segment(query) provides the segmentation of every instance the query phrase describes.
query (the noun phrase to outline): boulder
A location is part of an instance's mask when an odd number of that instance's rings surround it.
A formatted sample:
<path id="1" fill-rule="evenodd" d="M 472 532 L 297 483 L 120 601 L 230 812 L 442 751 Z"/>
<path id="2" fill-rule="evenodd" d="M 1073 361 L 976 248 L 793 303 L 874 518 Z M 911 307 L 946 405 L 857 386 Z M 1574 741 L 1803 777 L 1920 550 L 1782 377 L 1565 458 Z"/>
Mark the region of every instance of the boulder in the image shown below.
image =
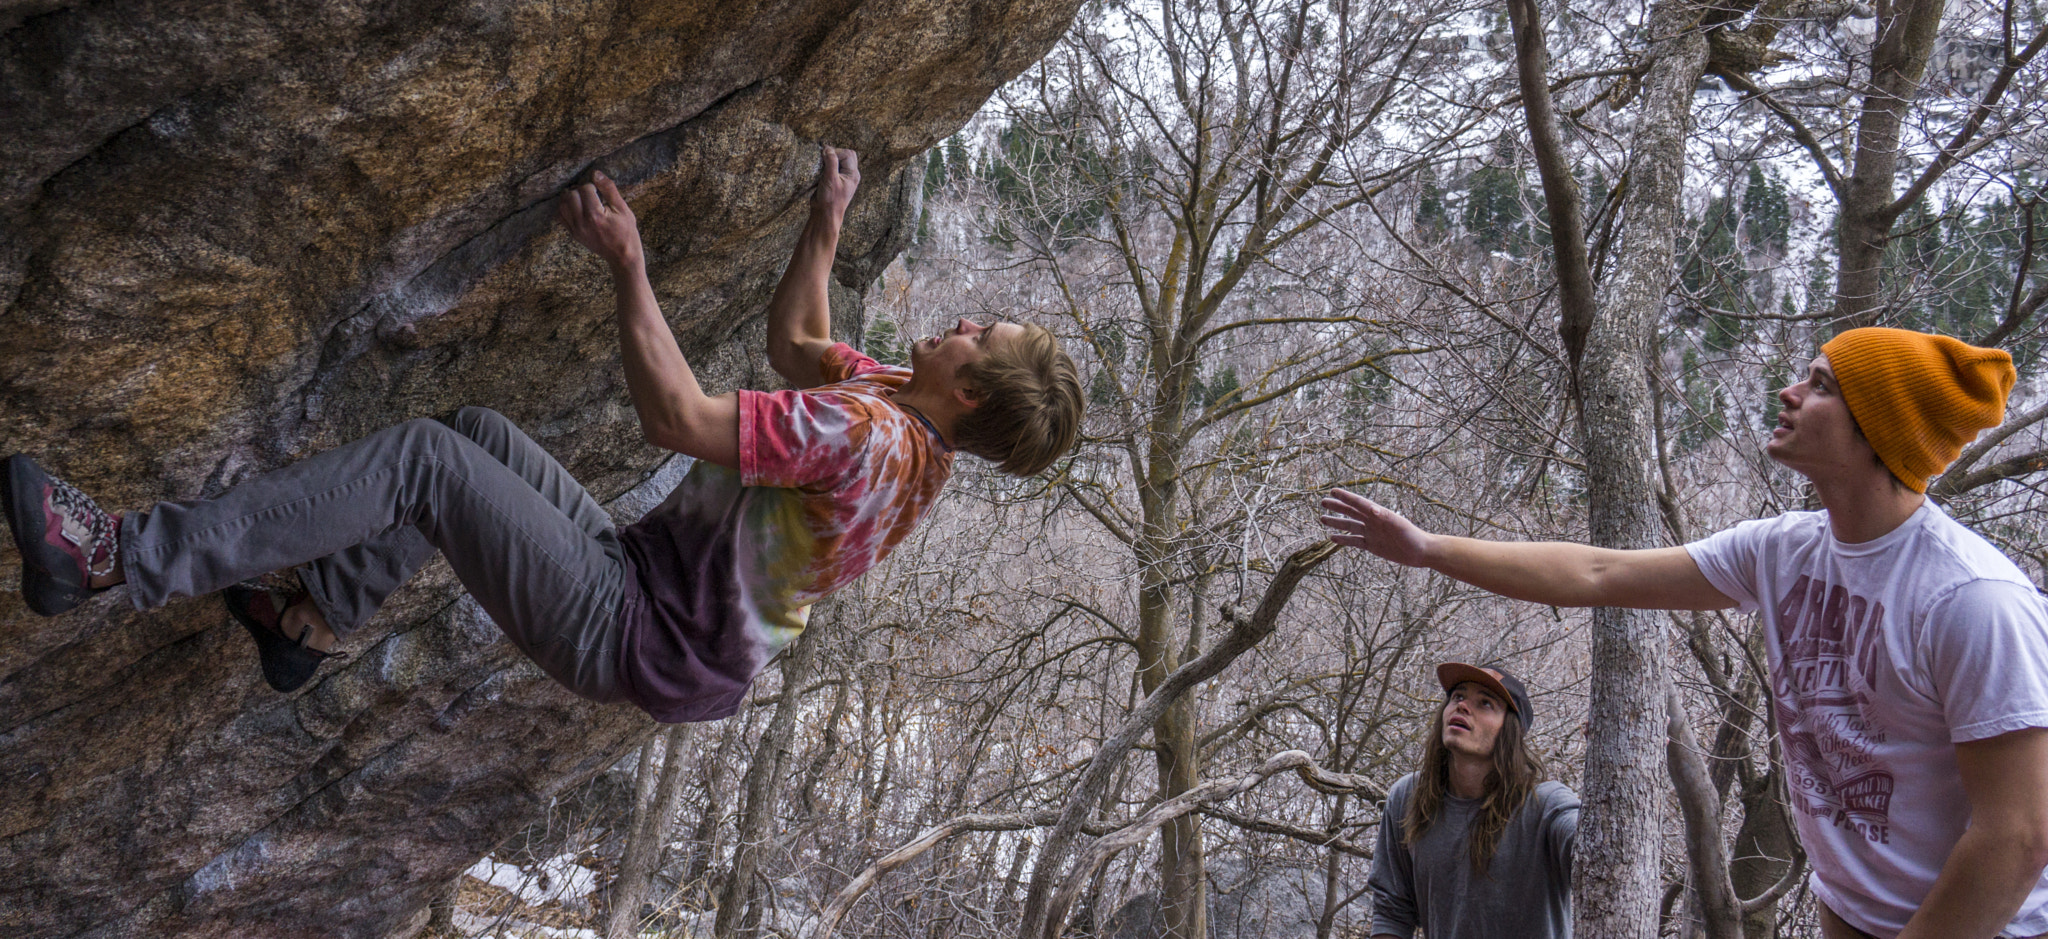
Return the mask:
<path id="1" fill-rule="evenodd" d="M 628 521 L 670 480 L 675 463 L 641 441 L 622 382 L 606 272 L 550 224 L 551 200 L 593 166 L 619 179 L 642 221 L 655 289 L 685 351 L 711 389 L 766 385 L 760 314 L 800 227 L 821 142 L 859 150 L 866 182 L 851 211 L 833 278 L 837 328 L 858 335 L 862 294 L 909 237 L 919 183 L 914 156 L 960 127 L 999 85 L 1040 57 L 1070 21 L 1079 0 L 155 0 L 136 3 L 0 0 L 0 454 L 26 450 L 116 510 L 218 493 L 245 478 L 391 423 L 478 403 L 507 413 Z M 68 615 L 42 620 L 20 604 L 13 547 L 0 548 L 0 933 L 10 937 L 381 937 L 408 932 L 437 892 L 559 794 L 612 763 L 651 732 L 643 713 L 575 699 L 526 663 L 436 561 L 343 647 L 351 656 L 290 697 L 263 686 L 247 636 L 207 597 L 140 614 L 117 587 Z"/>

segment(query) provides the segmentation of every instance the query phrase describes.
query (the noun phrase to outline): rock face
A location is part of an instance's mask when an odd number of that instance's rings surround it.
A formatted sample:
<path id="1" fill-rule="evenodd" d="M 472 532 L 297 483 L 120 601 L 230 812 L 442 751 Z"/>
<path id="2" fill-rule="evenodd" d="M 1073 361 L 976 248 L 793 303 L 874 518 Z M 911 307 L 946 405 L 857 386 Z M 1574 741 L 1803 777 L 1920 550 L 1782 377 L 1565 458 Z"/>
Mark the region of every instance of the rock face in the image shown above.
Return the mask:
<path id="1" fill-rule="evenodd" d="M 135 4 L 0 0 L 0 454 L 28 450 L 115 509 L 217 493 L 244 478 L 391 423 L 478 403 L 508 413 L 628 520 L 662 484 L 663 455 L 642 443 L 624 393 L 605 271 L 550 226 L 551 199 L 591 166 L 621 181 L 641 220 L 657 294 L 700 376 L 712 389 L 765 385 L 759 314 L 799 229 L 820 142 L 858 149 L 865 173 L 835 267 L 834 310 L 841 329 L 858 330 L 861 294 L 906 239 L 917 177 L 903 169 L 1052 44 L 1079 0 L 409 0 L 168 0 Z M 406 931 L 432 894 L 561 791 L 615 760 L 651 729 L 637 710 L 590 705 L 556 688 L 504 641 L 437 561 L 344 647 L 352 656 L 291 697 L 263 686 L 250 644 L 211 597 L 137 614 L 118 588 L 55 620 L 30 615 L 15 592 L 18 558 L 0 547 L 0 933 L 9 936 L 385 936 Z"/>

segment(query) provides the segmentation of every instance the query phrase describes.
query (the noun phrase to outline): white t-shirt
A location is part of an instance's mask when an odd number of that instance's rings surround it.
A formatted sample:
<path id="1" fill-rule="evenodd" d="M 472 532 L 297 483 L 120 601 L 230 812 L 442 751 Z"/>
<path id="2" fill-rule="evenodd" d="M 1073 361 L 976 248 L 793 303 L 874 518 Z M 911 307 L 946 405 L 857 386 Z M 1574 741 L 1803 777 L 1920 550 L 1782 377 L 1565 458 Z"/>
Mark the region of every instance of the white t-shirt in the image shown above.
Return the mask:
<path id="1" fill-rule="evenodd" d="M 1760 611 L 1768 649 L 1773 700 L 1789 773 L 1788 788 L 1797 830 L 1813 866 L 1815 894 L 1849 924 L 1882 937 L 1898 933 L 1923 901 L 1970 818 L 1953 746 L 2031 727 L 2048 727 L 2048 604 L 2012 561 L 1929 502 L 1896 529 L 1868 543 L 1842 544 L 1833 537 L 1824 512 L 1800 512 L 1744 523 L 1685 547 L 1708 581 L 1748 612 Z M 2048 877 L 2042 878 L 2007 929 L 2012 935 L 2048 933 Z"/>

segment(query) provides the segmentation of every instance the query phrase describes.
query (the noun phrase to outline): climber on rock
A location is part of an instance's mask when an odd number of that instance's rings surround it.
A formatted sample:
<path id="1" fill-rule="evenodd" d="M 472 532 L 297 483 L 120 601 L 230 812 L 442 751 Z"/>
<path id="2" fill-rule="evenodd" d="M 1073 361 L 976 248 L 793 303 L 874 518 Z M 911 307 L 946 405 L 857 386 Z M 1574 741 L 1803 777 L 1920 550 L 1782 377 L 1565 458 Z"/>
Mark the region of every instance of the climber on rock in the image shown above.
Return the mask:
<path id="1" fill-rule="evenodd" d="M 255 637 L 265 679 L 280 692 L 295 690 L 437 550 L 504 633 L 554 679 L 590 701 L 633 703 L 663 722 L 706 721 L 734 713 L 759 668 L 805 627 L 809 607 L 879 562 L 923 519 L 949 477 L 956 448 L 993 462 L 1005 473 L 1030 476 L 1050 466 L 1076 440 L 1084 406 L 1075 366 L 1043 327 L 964 320 L 910 348 L 911 368 L 887 367 L 830 338 L 829 277 L 844 215 L 860 179 L 856 154 L 827 147 L 823 153 L 806 225 L 768 309 L 768 362 L 799 391 L 705 393 L 656 305 L 633 212 L 603 173 L 561 196 L 556 214 L 573 239 L 606 261 L 612 275 L 628 390 L 647 441 L 695 458 L 690 472 L 662 504 L 622 531 L 564 469 L 508 420 L 490 410 L 466 407 L 447 422 L 412 420 L 245 482 L 217 498 L 112 515 L 20 454 L 5 463 L 5 509 L 23 559 L 22 592 L 32 611 L 55 616 L 121 582 L 138 610 L 220 591 L 231 615 Z M 291 589 L 245 585 L 244 580 L 297 565 Z"/>
<path id="2" fill-rule="evenodd" d="M 1764 452 L 1809 480 L 1823 509 L 1746 522 L 1686 546 L 1618 551 L 1569 543 L 1506 543 L 1433 534 L 1363 497 L 1339 489 L 1323 502 L 1334 540 L 1403 564 L 1428 568 L 1505 596 L 1554 606 L 1756 611 L 1761 617 L 1796 829 L 1810 860 L 1826 938 L 2039 937 L 2048 929 L 2048 604 L 2016 564 L 1925 497 L 1927 486 L 1981 430 L 1999 425 L 2016 375 L 2010 355 L 1935 334 L 1861 327 L 1829 339 L 1802 379 L 1777 393 L 1783 407 Z"/>

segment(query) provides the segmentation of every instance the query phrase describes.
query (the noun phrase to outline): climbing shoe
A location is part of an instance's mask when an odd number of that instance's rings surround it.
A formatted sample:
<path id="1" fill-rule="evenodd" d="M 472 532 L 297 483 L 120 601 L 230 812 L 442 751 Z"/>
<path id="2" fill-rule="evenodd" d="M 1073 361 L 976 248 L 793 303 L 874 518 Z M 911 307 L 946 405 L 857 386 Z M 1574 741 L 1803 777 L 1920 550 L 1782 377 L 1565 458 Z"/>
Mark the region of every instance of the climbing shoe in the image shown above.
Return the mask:
<path id="1" fill-rule="evenodd" d="M 312 628 L 302 628 L 300 637 L 295 639 L 286 635 L 281 626 L 283 613 L 306 595 L 302 592 L 293 594 L 249 584 L 236 584 L 223 589 L 221 594 L 228 611 L 234 619 L 246 628 L 257 646 L 262 673 L 267 684 L 279 693 L 291 693 L 306 684 L 324 661 L 346 655 L 338 652 L 323 652 L 305 644 Z"/>
<path id="2" fill-rule="evenodd" d="M 103 511 L 82 491 L 46 473 L 26 454 L 16 454 L 0 465 L 0 489 L 4 489 L 4 507 L 16 546 L 22 557 L 21 591 L 29 608 L 42 616 L 54 616 L 70 610 L 104 588 L 90 587 L 90 578 L 111 573 L 115 564 L 120 517 Z"/>

